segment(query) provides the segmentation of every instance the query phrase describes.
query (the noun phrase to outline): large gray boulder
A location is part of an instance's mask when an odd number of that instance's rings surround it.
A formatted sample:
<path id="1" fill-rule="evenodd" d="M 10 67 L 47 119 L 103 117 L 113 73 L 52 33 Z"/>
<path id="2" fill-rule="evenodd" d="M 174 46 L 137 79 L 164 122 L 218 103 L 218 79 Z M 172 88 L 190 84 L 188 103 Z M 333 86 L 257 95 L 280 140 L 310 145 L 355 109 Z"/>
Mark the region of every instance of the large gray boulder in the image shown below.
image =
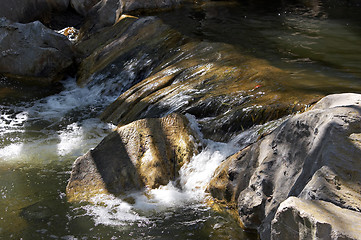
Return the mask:
<path id="1" fill-rule="evenodd" d="M 67 9 L 69 4 L 69 0 L 10 0 L 0 0 L 0 17 L 5 17 L 12 21 L 26 23 L 24 22 L 28 22 L 42 18 L 49 14 L 53 11 L 63 11 Z"/>
<path id="2" fill-rule="evenodd" d="M 73 62 L 73 55 L 71 47 L 71 42 L 63 35 L 57 33 L 47 28 L 41 23 L 37 21 L 28 24 L 12 23 L 4 18 L 0 18 L 0 73 L 9 78 L 14 78 L 23 80 L 29 82 L 48 84 L 60 79 L 63 73 Z"/>
<path id="3" fill-rule="evenodd" d="M 361 212 L 361 163 L 360 159 L 361 153 L 361 94 L 339 94 L 327 96 L 320 101 L 310 110 L 304 113 L 296 115 L 286 121 L 273 132 L 258 142 L 246 148 L 227 159 L 218 169 L 208 188 L 211 194 L 217 199 L 237 207 L 240 219 L 246 228 L 259 230 L 261 239 L 270 239 L 270 232 L 271 222 L 279 205 L 290 196 L 295 196 L 302 199 L 327 201 L 341 208 L 349 209 L 350 211 Z"/>
<path id="4" fill-rule="evenodd" d="M 282 240 L 297 239 L 301 240 L 316 239 L 330 239 L 334 240 L 338 239 L 347 240 L 361 239 L 361 213 L 343 208 L 337 206 L 328 202 L 317 200 L 305 200 L 294 197 L 291 197 L 280 204 L 272 224 L 271 239 L 276 240 Z"/>

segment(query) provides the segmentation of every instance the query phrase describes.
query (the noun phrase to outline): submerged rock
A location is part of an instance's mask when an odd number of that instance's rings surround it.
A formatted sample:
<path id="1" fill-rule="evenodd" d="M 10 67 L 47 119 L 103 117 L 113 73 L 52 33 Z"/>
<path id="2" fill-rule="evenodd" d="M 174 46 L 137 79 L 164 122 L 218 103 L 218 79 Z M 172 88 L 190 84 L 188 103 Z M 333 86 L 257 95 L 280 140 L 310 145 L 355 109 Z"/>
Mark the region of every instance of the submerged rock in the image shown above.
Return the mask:
<path id="1" fill-rule="evenodd" d="M 176 114 L 172 114 L 160 119 L 143 119 L 118 128 L 104 139 L 97 147 L 78 159 L 74 162 L 71 176 L 66 190 L 69 201 L 88 201 L 93 196 L 100 193 L 110 193 L 118 195 L 127 191 L 131 191 L 140 190 L 144 187 L 155 188 L 161 185 L 165 185 L 176 178 L 180 167 L 192 157 L 197 152 L 198 146 L 196 134 L 190 129 L 188 120 L 183 116 Z"/>
<path id="2" fill-rule="evenodd" d="M 73 61 L 73 54 L 70 41 L 66 37 L 47 28 L 41 23 L 37 21 L 28 24 L 12 23 L 4 18 L 0 18 L 0 35 L 2 36 L 0 40 L 0 50 L 1 54 L 0 63 L 0 73 L 9 78 L 13 78 L 31 83 L 47 85 L 61 79 L 66 69 L 72 65 Z"/>
<path id="3" fill-rule="evenodd" d="M 325 97 L 314 106 L 311 110 L 288 119 L 272 133 L 261 140 L 230 157 L 218 168 L 208 188 L 209 192 L 217 199 L 238 207 L 239 216 L 245 227 L 251 229 L 258 229 L 262 239 L 270 239 L 270 232 L 271 222 L 279 205 L 291 195 L 303 199 L 327 201 L 339 207 L 360 213 L 361 195 L 361 164 L 360 160 L 361 148 L 361 95 L 355 94 L 337 94 Z M 278 221 L 284 222 L 280 215 Z"/>
<path id="4" fill-rule="evenodd" d="M 38 0 L 34 1 L 24 0 L 0 0 L 0 17 L 5 17 L 12 21 L 25 23 L 40 19 L 41 18 L 46 18 L 48 14 L 50 16 L 52 12 L 57 11 L 63 11 L 67 9 L 69 4 L 69 0 Z"/>
<path id="5" fill-rule="evenodd" d="M 314 239 L 336 239 L 355 240 L 361 238 L 361 213 L 340 207 L 328 202 L 317 200 L 306 200 L 293 197 L 289 197 L 288 199 L 281 203 L 272 222 L 271 239 L 278 240 L 282 240 L 297 239 L 301 240 Z"/>

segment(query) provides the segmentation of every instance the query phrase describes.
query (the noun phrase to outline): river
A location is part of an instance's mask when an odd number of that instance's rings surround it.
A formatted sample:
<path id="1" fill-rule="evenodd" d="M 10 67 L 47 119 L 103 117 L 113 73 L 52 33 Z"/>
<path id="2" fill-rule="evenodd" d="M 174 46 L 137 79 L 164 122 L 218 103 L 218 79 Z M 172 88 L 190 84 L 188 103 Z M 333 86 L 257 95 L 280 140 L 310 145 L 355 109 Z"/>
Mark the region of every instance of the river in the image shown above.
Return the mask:
<path id="1" fill-rule="evenodd" d="M 220 143 L 205 139 L 206 148 L 181 169 L 180 176 L 181 190 L 172 182 L 161 188 L 147 191 L 147 196 L 140 193 L 132 194 L 127 201 L 108 196 L 100 196 L 93 200 L 94 204 L 71 204 L 66 201 L 65 190 L 73 161 L 98 144 L 115 126 L 100 121 L 97 117 L 101 111 L 128 88 L 129 79 L 122 79 L 123 85 L 118 84 L 118 79 L 103 80 L 99 75 L 97 80 L 80 89 L 72 77 L 62 81 L 63 92 L 33 100 L 4 101 L 0 106 L 0 239 L 228 239 L 256 239 L 257 235 L 244 232 L 233 218 L 226 214 L 215 212 L 203 203 L 207 195 L 204 191 L 206 184 L 216 167 L 228 156 L 249 143 L 258 138 L 257 132 L 260 128 L 277 126 L 281 121 L 252 128 L 237 136 L 228 143 Z M 240 52 L 264 59 L 281 69 L 291 73 L 288 81 L 283 83 L 310 93 L 326 94 L 344 92 L 361 92 L 361 5 L 354 1 L 309 1 L 294 4 L 266 3 L 256 5 L 246 1 L 241 3 L 220 2 L 189 6 L 159 14 L 163 21 L 187 36 L 205 41 L 224 42 L 235 46 Z M 193 116 L 188 116 L 196 131 L 196 122 Z M 123 76 L 133 76 L 129 73 Z"/>

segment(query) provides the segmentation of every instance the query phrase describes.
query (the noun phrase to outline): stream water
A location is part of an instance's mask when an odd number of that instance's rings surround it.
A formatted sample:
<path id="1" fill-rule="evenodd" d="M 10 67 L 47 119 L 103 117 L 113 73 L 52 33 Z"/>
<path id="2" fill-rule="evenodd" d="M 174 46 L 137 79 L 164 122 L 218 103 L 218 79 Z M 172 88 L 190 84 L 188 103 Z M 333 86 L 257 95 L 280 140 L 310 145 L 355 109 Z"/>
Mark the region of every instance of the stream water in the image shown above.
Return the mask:
<path id="1" fill-rule="evenodd" d="M 64 90 L 57 94 L 35 100 L 0 103 L 0 239 L 257 239 L 256 235 L 246 233 L 240 229 L 236 221 L 226 214 L 215 212 L 202 203 L 206 197 L 204 189 L 214 170 L 225 158 L 256 139 L 258 130 L 265 127 L 274 127 L 280 120 L 264 126 L 257 126 L 237 136 L 228 143 L 219 143 L 204 139 L 207 148 L 181 169 L 180 177 L 183 189 L 179 190 L 171 183 L 158 189 L 149 190 L 146 197 L 140 193 L 131 195 L 132 201 L 125 201 L 109 196 L 100 196 L 92 201 L 96 204 L 70 204 L 66 202 L 65 189 L 73 161 L 99 143 L 115 126 L 101 122 L 96 118 L 100 111 L 128 88 L 129 79 L 122 79 L 123 85 L 119 84 L 119 79 L 103 79 L 99 75 L 97 80 L 82 89 L 76 86 L 75 79 L 70 78 L 62 82 Z M 309 1 L 291 5 L 276 4 L 256 6 L 252 4 L 220 2 L 184 8 L 159 15 L 164 21 L 185 35 L 207 41 L 220 41 L 234 45 L 241 51 L 267 60 L 274 65 L 291 73 L 288 83 L 305 91 L 325 94 L 341 92 L 361 92 L 361 4 L 356 1 L 339 1 L 338 5 L 332 1 Z M 196 120 L 188 115 L 196 130 Z M 130 77 L 131 73 L 123 75 Z"/>

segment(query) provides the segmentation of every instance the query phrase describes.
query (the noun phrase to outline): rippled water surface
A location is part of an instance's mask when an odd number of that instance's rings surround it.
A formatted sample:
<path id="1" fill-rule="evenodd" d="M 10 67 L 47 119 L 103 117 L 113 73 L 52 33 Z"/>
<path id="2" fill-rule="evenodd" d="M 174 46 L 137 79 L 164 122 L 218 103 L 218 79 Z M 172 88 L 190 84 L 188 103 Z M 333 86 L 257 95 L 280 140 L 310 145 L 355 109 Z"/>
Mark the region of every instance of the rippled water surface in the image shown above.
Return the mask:
<path id="1" fill-rule="evenodd" d="M 127 82 L 131 82 L 131 73 L 122 75 L 123 85 L 118 84 L 120 79 L 109 79 L 103 82 L 100 75 L 97 81 L 84 88 L 77 88 L 74 78 L 63 81 L 64 91 L 51 96 L 32 101 L 11 103 L 0 102 L 0 239 L 196 239 L 255 239 L 255 235 L 244 233 L 230 216 L 214 212 L 203 204 L 205 183 L 219 163 L 246 143 L 256 139 L 258 130 L 272 126 L 257 126 L 228 143 L 217 143 L 205 140 L 208 147 L 183 168 L 180 179 L 183 189 L 179 189 L 172 183 L 158 189 L 147 191 L 147 197 L 139 192 L 122 199 L 106 196 L 99 196 L 92 205 L 66 203 L 65 189 L 70 172 L 72 162 L 91 148 L 96 146 L 104 136 L 110 132 L 114 126 L 100 122 L 96 117 L 103 108 L 113 101 L 128 88 Z M 186 35 L 206 41 L 224 42 L 236 46 L 241 52 L 267 60 L 270 64 L 289 72 L 290 79 L 285 83 L 308 92 L 325 94 L 341 92 L 361 92 L 361 3 L 357 1 L 294 1 L 290 4 L 265 1 L 241 1 L 237 3 L 217 1 L 190 7 L 185 7 L 172 12 L 159 14 L 165 22 Z"/>

